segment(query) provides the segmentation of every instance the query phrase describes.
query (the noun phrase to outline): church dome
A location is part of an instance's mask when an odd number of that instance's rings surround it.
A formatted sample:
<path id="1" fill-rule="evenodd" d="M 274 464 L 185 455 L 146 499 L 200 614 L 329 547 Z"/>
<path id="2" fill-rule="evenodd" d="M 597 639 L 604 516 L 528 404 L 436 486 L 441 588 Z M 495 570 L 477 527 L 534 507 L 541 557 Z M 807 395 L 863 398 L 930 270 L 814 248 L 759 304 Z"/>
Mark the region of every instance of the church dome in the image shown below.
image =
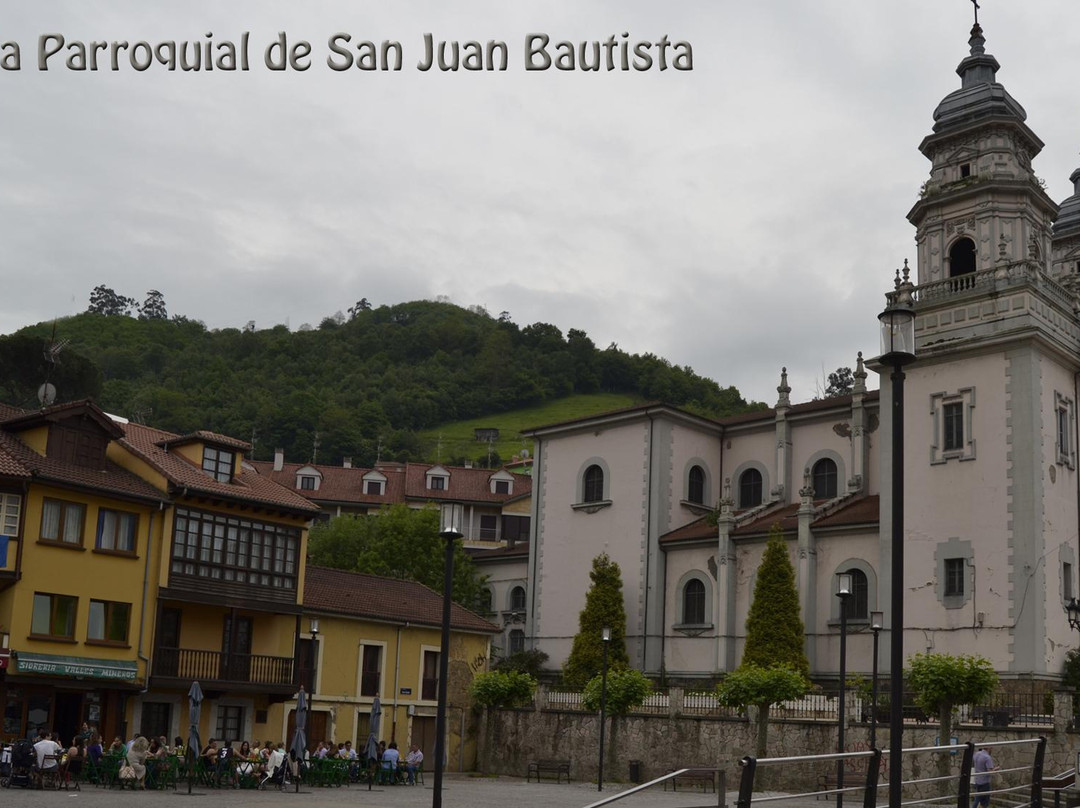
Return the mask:
<path id="1" fill-rule="evenodd" d="M 1080 167 L 1071 174 L 1070 179 L 1074 186 L 1074 194 L 1062 202 L 1056 219 L 1053 226 L 1053 233 L 1055 237 L 1071 234 L 1080 233 Z"/>
<path id="2" fill-rule="evenodd" d="M 958 129 L 991 117 L 1009 117 L 1022 122 L 1026 119 L 1026 111 L 996 80 L 996 72 L 1000 66 L 995 58 L 985 52 L 985 40 L 980 26 L 976 24 L 972 29 L 969 41 L 970 55 L 961 62 L 956 71 L 962 78 L 962 88 L 951 93 L 942 100 L 934 111 L 934 132 L 939 133 L 952 129 Z"/>

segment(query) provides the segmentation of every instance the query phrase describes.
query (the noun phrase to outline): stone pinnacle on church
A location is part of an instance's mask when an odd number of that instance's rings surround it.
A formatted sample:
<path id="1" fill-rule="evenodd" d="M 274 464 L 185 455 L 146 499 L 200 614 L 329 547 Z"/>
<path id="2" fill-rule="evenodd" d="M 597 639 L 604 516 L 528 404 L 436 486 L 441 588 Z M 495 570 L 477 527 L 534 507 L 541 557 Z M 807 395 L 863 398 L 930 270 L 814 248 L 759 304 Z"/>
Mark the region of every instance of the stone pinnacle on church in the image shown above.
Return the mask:
<path id="1" fill-rule="evenodd" d="M 782 368 L 780 385 L 776 388 L 779 396 L 776 406 L 777 408 L 790 406 L 790 395 L 791 389 L 788 383 L 786 366 Z"/>

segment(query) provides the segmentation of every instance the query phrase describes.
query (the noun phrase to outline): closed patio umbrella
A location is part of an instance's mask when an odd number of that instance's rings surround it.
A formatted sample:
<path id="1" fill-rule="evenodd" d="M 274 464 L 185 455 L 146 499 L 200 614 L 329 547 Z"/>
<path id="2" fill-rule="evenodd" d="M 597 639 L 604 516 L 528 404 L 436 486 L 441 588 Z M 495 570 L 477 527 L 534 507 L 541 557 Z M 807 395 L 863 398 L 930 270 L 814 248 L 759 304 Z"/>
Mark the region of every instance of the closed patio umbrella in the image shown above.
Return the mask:
<path id="1" fill-rule="evenodd" d="M 369 734 L 365 748 L 365 756 L 370 770 L 372 767 L 372 761 L 377 761 L 379 756 L 378 747 L 378 742 L 380 729 L 381 713 L 381 703 L 379 697 L 375 696 L 372 706 L 369 721 Z M 369 791 L 374 778 L 374 771 L 369 778 Z"/>
<path id="2" fill-rule="evenodd" d="M 192 682 L 189 692 L 189 733 L 187 742 L 188 784 L 188 793 L 191 794 L 195 761 L 201 750 L 201 739 L 199 729 L 203 693 L 198 680 Z"/>
<path id="3" fill-rule="evenodd" d="M 302 685 L 297 696 L 297 702 L 295 716 L 295 729 L 290 748 L 297 762 L 296 781 L 296 791 L 299 792 L 299 784 L 301 765 L 306 756 L 307 745 L 306 732 L 306 723 L 308 708 L 306 693 Z"/>

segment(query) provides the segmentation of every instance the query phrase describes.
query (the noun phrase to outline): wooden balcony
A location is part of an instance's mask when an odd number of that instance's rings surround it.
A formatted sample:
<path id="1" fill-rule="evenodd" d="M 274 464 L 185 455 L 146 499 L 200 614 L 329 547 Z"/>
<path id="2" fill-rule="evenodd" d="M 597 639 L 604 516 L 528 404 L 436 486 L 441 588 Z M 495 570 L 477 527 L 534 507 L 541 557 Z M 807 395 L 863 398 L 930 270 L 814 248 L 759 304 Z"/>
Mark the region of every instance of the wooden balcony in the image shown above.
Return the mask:
<path id="1" fill-rule="evenodd" d="M 178 687 L 185 689 L 197 679 L 205 692 L 259 692 L 281 697 L 288 697 L 298 689 L 294 658 L 251 654 L 226 654 L 217 651 L 177 648 L 159 647 L 154 650 L 151 687 Z"/>

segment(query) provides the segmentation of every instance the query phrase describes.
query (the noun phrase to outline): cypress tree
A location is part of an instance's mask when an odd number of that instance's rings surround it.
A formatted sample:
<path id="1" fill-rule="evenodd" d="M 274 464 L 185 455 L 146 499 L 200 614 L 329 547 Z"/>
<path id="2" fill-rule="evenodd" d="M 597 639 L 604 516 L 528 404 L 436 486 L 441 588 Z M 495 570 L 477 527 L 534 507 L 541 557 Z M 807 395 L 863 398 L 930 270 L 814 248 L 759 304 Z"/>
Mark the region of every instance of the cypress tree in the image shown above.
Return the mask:
<path id="1" fill-rule="evenodd" d="M 590 577 L 592 583 L 586 595 L 585 607 L 579 614 L 579 630 L 574 638 L 571 652 L 563 668 L 563 681 L 568 687 L 583 688 L 588 681 L 601 672 L 603 656 L 602 628 L 607 627 L 612 630 L 608 650 L 609 669 L 627 668 L 629 664 L 625 641 L 626 617 L 622 590 L 621 569 L 605 553 L 593 559 Z"/>
<path id="2" fill-rule="evenodd" d="M 804 677 L 809 675 L 809 664 L 805 652 L 804 626 L 800 616 L 800 607 L 795 582 L 795 574 L 780 527 L 774 524 L 758 572 L 753 599 L 746 624 L 747 637 L 741 664 L 766 668 L 782 665 L 801 673 Z"/>

